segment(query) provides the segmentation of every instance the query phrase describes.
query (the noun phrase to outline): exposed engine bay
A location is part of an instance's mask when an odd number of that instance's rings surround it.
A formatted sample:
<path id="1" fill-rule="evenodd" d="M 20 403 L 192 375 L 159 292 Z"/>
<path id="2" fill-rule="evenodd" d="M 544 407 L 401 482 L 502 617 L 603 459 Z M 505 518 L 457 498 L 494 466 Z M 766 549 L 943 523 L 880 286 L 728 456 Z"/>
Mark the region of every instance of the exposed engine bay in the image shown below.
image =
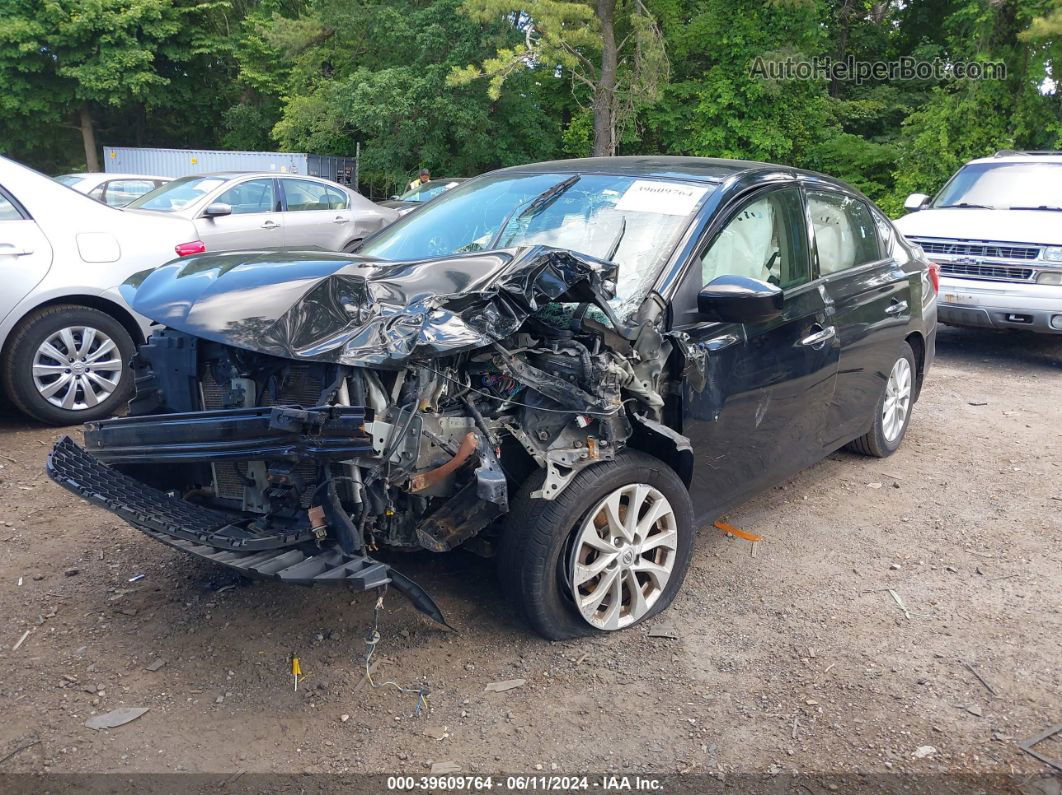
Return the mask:
<path id="1" fill-rule="evenodd" d="M 88 424 L 83 452 L 67 439 L 54 452 L 48 470 L 57 482 L 106 507 L 159 540 L 249 572 L 302 582 L 349 580 L 367 589 L 390 581 L 437 621 L 442 614 L 418 587 L 369 555 L 380 549 L 448 551 L 460 546 L 489 556 L 494 522 L 507 512 L 515 490 L 535 476 L 534 498 L 554 500 L 579 472 L 633 445 L 680 463 L 690 446 L 669 421 L 668 388 L 687 369 L 704 369 L 678 335 L 664 335 L 651 311 L 634 322 L 617 319 L 608 302 L 614 265 L 565 252 L 538 247 L 431 263 L 430 279 L 422 264 L 357 262 L 351 257 L 306 255 L 304 279 L 290 280 L 241 311 L 239 292 L 254 275 L 247 254 L 223 255 L 164 267 L 130 284 L 133 308 L 163 324 L 134 359 L 136 392 L 127 417 Z"/>

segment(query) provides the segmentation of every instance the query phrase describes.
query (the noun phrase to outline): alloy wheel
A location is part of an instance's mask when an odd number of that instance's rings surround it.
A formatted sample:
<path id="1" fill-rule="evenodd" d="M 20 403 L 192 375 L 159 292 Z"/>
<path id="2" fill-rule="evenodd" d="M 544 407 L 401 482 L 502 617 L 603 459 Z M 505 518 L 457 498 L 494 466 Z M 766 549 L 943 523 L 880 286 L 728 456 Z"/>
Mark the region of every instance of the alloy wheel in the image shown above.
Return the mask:
<path id="1" fill-rule="evenodd" d="M 36 350 L 32 365 L 32 379 L 39 393 L 52 405 L 69 410 L 82 410 L 96 406 L 111 396 L 119 384 L 123 365 L 118 347 L 112 338 L 98 329 L 86 326 L 72 326 L 58 330 L 46 338 Z"/>
<path id="2" fill-rule="evenodd" d="M 574 537 L 570 560 L 568 581 L 579 612 L 587 622 L 598 629 L 613 630 L 621 629 L 637 621 L 649 612 L 665 590 L 675 565 L 678 539 L 676 516 L 670 503 L 660 491 L 646 484 L 634 483 L 615 489 L 596 505 Z"/>
<path id="3" fill-rule="evenodd" d="M 901 357 L 895 363 L 890 374 L 886 387 L 886 392 L 882 412 L 882 433 L 888 442 L 894 442 L 899 436 L 904 426 L 909 411 L 912 391 L 912 373 L 910 364 L 906 358 Z"/>

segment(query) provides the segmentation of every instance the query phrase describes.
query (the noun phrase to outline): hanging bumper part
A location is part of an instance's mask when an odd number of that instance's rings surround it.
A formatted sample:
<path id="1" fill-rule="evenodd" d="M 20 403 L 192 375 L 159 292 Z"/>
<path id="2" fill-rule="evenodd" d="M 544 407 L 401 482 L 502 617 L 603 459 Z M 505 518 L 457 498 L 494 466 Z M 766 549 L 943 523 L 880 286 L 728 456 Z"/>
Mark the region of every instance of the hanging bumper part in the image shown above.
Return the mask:
<path id="1" fill-rule="evenodd" d="M 295 527 L 261 532 L 250 522 L 233 521 L 232 515 L 191 503 L 146 485 L 113 469 L 87 453 L 68 437 L 62 437 L 49 455 L 45 471 L 53 481 L 82 498 L 110 511 L 151 538 L 200 558 L 229 567 L 247 576 L 279 579 L 288 583 L 308 585 L 345 583 L 360 590 L 370 590 L 389 584 L 408 598 L 416 608 L 440 624 L 448 626 L 439 608 L 424 589 L 386 564 L 366 556 L 345 552 L 335 543 L 322 544 L 314 540 L 312 529 Z"/>

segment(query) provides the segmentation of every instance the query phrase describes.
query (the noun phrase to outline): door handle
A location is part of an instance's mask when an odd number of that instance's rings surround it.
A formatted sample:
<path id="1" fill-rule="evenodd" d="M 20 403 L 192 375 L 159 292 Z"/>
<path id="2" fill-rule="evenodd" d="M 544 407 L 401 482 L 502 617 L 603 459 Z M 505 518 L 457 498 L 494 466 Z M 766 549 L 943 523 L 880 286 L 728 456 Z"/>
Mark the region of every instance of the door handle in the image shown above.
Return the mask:
<path id="1" fill-rule="evenodd" d="M 0 255 L 17 256 L 24 256 L 33 254 L 34 250 L 30 248 L 18 248 L 11 244 L 0 244 Z"/>
<path id="2" fill-rule="evenodd" d="M 836 328 L 831 325 L 809 335 L 802 339 L 799 343 L 803 346 L 816 347 L 820 346 L 829 340 L 836 336 Z"/>
<path id="3" fill-rule="evenodd" d="M 281 225 L 271 220 L 267 220 L 261 224 L 261 228 L 269 230 L 277 228 Z"/>
<path id="4" fill-rule="evenodd" d="M 333 224 L 343 224 L 347 223 L 348 219 L 343 216 L 336 216 L 333 220 Z"/>
<path id="5" fill-rule="evenodd" d="M 901 300 L 892 302 L 885 310 L 886 313 L 892 315 L 897 315 L 907 310 L 908 306 L 908 302 L 905 300 Z"/>

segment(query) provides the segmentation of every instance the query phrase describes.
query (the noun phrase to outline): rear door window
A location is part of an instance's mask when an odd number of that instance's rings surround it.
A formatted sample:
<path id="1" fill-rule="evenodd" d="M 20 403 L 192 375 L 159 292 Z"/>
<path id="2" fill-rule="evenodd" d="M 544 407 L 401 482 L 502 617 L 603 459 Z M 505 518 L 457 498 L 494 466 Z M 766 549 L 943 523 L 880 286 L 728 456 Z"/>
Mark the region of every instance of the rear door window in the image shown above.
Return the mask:
<path id="1" fill-rule="evenodd" d="M 828 275 L 882 259 L 882 251 L 876 223 L 866 203 L 852 196 L 838 192 L 818 190 L 808 190 L 807 197 L 815 235 L 820 275 Z"/>
<path id="2" fill-rule="evenodd" d="M 343 209 L 347 209 L 348 205 L 348 198 L 346 193 L 338 189 L 330 187 L 327 189 L 328 193 L 330 209 L 338 210 Z"/>
<path id="3" fill-rule="evenodd" d="M 328 187 L 324 184 L 307 180 L 283 179 L 282 183 L 288 212 L 313 211 L 335 209 L 332 204 L 336 197 L 330 192 Z"/>

